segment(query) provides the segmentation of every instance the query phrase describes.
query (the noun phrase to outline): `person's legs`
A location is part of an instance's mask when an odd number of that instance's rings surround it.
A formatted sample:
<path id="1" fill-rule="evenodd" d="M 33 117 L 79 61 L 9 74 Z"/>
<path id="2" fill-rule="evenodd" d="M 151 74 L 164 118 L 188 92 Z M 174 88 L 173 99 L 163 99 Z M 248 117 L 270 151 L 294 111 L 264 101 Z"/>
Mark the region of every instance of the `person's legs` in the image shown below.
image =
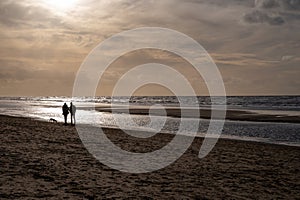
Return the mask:
<path id="1" fill-rule="evenodd" d="M 64 115 L 64 116 L 65 123 L 63 124 L 67 125 L 67 115 Z"/>
<path id="2" fill-rule="evenodd" d="M 71 115 L 71 126 L 73 123 L 73 115 L 71 113 L 70 117 Z"/>

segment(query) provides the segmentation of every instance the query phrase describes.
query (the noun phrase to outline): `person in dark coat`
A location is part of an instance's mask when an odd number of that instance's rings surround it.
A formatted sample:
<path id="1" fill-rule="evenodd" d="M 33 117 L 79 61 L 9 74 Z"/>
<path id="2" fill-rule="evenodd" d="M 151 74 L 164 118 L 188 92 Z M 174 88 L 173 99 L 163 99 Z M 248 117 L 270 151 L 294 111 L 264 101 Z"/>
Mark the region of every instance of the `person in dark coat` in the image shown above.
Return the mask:
<path id="1" fill-rule="evenodd" d="M 64 103 L 64 105 L 62 107 L 62 111 L 63 113 L 62 114 L 64 115 L 64 119 L 65 123 L 63 124 L 67 125 L 67 117 L 69 113 L 69 109 L 66 103 Z"/>
<path id="2" fill-rule="evenodd" d="M 71 125 L 73 125 L 73 118 L 74 120 L 74 126 L 76 122 L 75 119 L 76 107 L 77 106 L 73 105 L 72 101 L 70 104 L 70 108 L 69 108 L 71 116 Z"/>

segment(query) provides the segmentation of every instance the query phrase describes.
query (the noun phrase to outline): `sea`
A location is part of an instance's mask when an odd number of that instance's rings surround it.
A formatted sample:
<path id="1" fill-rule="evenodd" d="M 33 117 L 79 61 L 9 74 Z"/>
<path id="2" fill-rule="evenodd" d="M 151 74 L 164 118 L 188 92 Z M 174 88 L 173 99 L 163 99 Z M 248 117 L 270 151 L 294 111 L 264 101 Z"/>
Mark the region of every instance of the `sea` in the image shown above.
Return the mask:
<path id="1" fill-rule="evenodd" d="M 228 110 L 241 111 L 247 111 L 262 115 L 267 114 L 282 116 L 293 116 L 300 117 L 300 96 L 228 96 L 224 102 L 224 97 L 218 97 L 200 96 L 196 98 L 192 97 L 158 96 L 107 97 L 109 96 L 89 97 L 75 97 L 53 96 L 45 97 L 0 97 L 0 113 L 4 115 L 33 118 L 39 120 L 48 121 L 53 118 L 60 122 L 63 122 L 62 110 L 61 108 L 64 102 L 68 104 L 72 101 L 77 108 L 76 117 L 77 124 L 89 124 L 95 126 L 110 128 L 119 128 L 121 120 L 122 122 L 122 127 L 131 130 L 139 130 L 157 132 L 162 132 L 172 134 L 182 134 L 189 135 L 190 130 L 189 127 L 178 132 L 180 124 L 182 119 L 178 117 L 155 115 L 120 113 L 114 113 L 96 110 L 95 107 L 103 108 L 112 106 L 115 107 L 121 107 L 127 105 L 138 108 L 147 108 L 155 106 L 161 108 L 180 108 L 182 100 L 184 105 L 191 108 L 198 107 L 205 109 L 210 109 L 212 104 L 212 97 L 214 105 L 222 107 L 225 104 Z M 300 146 L 300 123 L 278 122 L 265 122 L 226 120 L 222 131 L 221 138 L 252 141 L 294 146 Z M 205 137 L 210 120 L 206 119 L 189 117 L 183 120 L 199 121 L 199 125 L 197 133 L 197 137 Z"/>

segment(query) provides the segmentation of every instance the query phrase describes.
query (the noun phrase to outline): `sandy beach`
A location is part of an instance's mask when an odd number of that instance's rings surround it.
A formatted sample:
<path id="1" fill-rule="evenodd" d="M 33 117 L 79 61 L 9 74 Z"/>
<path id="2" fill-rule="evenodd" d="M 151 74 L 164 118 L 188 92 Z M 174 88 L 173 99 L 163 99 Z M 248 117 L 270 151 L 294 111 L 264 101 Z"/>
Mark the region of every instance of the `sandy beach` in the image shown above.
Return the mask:
<path id="1" fill-rule="evenodd" d="M 43 122 L 27 118 L 0 116 L 0 130 L 1 138 L 0 151 L 1 155 L 0 168 L 0 199 L 102 199 L 107 198 L 114 199 L 118 198 L 127 199 L 275 199 L 279 198 L 288 199 L 300 199 L 300 148 L 289 146 L 221 139 L 207 157 L 203 159 L 198 159 L 198 153 L 202 142 L 202 138 L 196 138 L 191 146 L 182 157 L 168 167 L 151 173 L 139 174 L 126 173 L 111 169 L 97 161 L 84 147 L 74 127 L 70 126 L 64 126 L 60 123 Z M 116 144 L 129 151 L 138 152 L 147 152 L 155 150 L 163 146 L 174 137 L 167 134 L 158 134 L 148 139 L 140 139 L 131 137 L 116 129 L 103 129 L 107 136 Z"/>

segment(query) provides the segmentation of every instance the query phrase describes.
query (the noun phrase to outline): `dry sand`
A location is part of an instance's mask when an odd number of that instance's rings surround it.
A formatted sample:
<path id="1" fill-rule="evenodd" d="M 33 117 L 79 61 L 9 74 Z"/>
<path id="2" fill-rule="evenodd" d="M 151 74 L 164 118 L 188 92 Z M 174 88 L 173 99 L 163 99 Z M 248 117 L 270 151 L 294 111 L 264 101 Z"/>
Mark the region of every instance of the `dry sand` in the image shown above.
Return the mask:
<path id="1" fill-rule="evenodd" d="M 36 199 L 40 198 L 51 199 L 102 199 L 106 198 L 139 199 L 252 199 L 300 199 L 300 148 L 287 146 L 221 139 L 209 155 L 203 159 L 198 159 L 198 153 L 202 142 L 202 138 L 196 138 L 191 146 L 183 156 L 168 167 L 151 173 L 141 174 L 130 174 L 111 169 L 99 162 L 90 155 L 81 142 L 74 127 L 70 126 L 64 126 L 59 123 L 42 122 L 26 118 L 0 116 L 0 128 L 1 140 L 0 151 L 1 155 L 0 168 L 0 199 Z M 173 135 L 159 134 L 149 139 L 139 139 L 130 137 L 116 129 L 105 129 L 105 132 L 110 139 L 124 149 L 138 152 L 142 152 L 154 150 L 162 146 L 172 139 Z"/>

